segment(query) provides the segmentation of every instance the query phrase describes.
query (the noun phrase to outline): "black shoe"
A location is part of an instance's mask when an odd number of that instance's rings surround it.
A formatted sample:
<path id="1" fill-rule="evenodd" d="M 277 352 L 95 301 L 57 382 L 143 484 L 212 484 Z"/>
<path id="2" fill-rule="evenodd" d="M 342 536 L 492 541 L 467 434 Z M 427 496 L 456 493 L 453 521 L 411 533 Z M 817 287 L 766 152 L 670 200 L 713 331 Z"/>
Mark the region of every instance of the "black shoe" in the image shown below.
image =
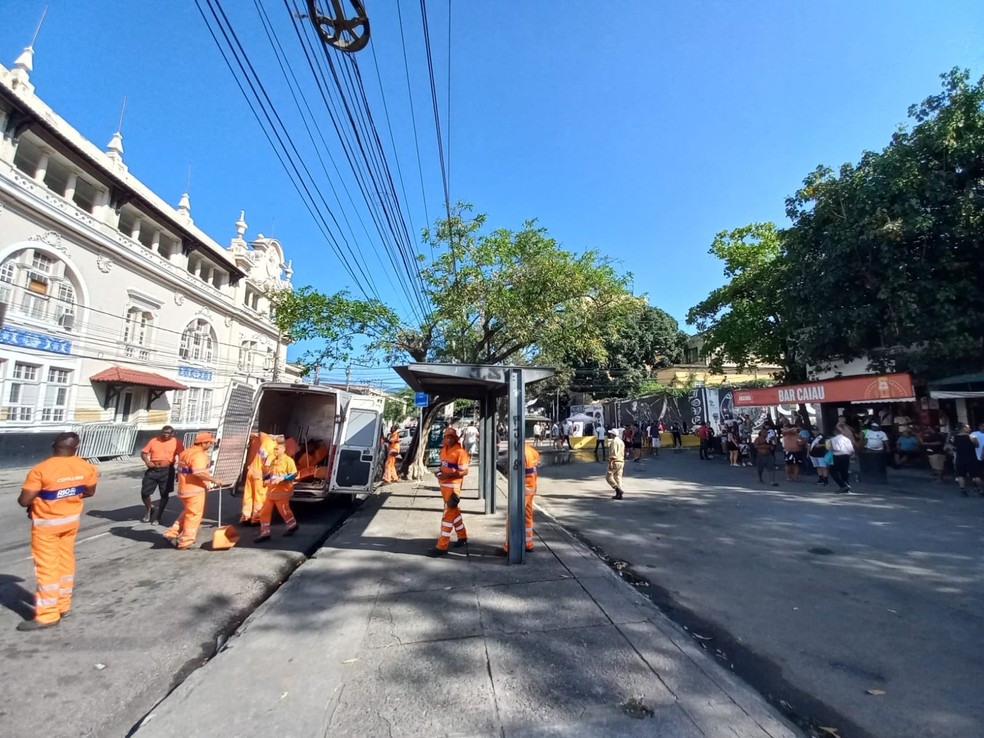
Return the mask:
<path id="1" fill-rule="evenodd" d="M 294 526 L 289 528 L 284 532 L 283 536 L 288 537 L 293 536 L 299 528 L 299 524 Z"/>
<path id="2" fill-rule="evenodd" d="M 468 544 L 468 538 L 458 539 L 451 545 L 455 548 L 460 548 Z"/>
<path id="3" fill-rule="evenodd" d="M 60 613 L 60 618 L 63 620 L 71 617 L 72 613 L 72 609 L 70 609 Z"/>
<path id="4" fill-rule="evenodd" d="M 499 547 L 495 551 L 495 555 L 499 557 L 504 557 L 508 556 L 508 551 L 504 548 Z"/>
<path id="5" fill-rule="evenodd" d="M 436 558 L 446 556 L 448 555 L 448 550 L 433 548 L 428 550 L 427 554 L 429 557 Z"/>
<path id="6" fill-rule="evenodd" d="M 960 491 L 962 496 L 967 497 L 968 495 L 968 493 L 966 489 L 965 488 L 961 488 Z"/>
<path id="7" fill-rule="evenodd" d="M 254 539 L 254 543 L 259 544 L 271 539 L 271 534 L 262 534 Z"/>
<path id="8" fill-rule="evenodd" d="M 49 623 L 45 623 L 35 620 L 29 620 L 27 621 L 23 621 L 16 626 L 17 631 L 33 631 L 57 626 L 60 621 L 56 621 Z"/>
<path id="9" fill-rule="evenodd" d="M 614 500 L 621 500 L 623 499 L 623 495 L 620 493 L 615 495 L 611 498 Z"/>

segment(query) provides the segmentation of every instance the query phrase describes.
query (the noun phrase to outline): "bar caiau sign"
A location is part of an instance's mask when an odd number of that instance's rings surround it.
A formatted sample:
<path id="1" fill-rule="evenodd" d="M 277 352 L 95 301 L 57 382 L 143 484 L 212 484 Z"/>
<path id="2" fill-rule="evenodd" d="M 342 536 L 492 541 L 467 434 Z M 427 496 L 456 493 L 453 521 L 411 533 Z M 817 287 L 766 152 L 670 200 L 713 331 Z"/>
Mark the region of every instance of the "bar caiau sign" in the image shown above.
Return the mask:
<path id="1" fill-rule="evenodd" d="M 805 403 L 889 402 L 915 399 L 911 376 L 905 372 L 879 375 L 865 375 L 792 385 L 733 390 L 733 404 L 737 407 L 783 405 Z"/>

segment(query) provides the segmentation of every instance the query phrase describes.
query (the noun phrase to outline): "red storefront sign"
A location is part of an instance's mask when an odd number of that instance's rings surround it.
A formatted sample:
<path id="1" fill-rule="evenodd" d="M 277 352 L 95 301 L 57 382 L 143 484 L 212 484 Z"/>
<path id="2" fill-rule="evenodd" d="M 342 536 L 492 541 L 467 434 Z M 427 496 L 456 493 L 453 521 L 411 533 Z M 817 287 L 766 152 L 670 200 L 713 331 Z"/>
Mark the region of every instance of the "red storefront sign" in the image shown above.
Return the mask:
<path id="1" fill-rule="evenodd" d="M 905 372 L 881 375 L 867 375 L 800 384 L 762 388 L 733 390 L 733 405 L 737 407 L 766 406 L 806 403 L 889 402 L 895 400 L 911 400 L 914 396 L 911 376 Z"/>

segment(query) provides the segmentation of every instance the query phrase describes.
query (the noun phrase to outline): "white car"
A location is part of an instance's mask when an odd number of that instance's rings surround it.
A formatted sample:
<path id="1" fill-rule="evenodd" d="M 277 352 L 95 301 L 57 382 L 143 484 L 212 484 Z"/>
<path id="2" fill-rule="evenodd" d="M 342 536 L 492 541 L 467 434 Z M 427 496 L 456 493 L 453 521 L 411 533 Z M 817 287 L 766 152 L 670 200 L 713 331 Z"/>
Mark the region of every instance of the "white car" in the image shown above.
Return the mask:
<path id="1" fill-rule="evenodd" d="M 414 435 L 414 429 L 406 428 L 400 428 L 398 432 L 400 444 L 400 455 L 406 454 L 409 449 L 411 443 Z"/>

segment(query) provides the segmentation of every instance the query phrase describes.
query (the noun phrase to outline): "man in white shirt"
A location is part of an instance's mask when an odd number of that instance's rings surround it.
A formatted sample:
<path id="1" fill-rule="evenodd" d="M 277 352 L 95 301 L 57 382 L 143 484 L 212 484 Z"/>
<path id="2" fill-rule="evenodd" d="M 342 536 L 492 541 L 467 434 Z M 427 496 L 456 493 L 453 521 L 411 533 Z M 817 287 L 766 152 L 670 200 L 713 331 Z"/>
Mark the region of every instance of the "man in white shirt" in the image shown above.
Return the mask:
<path id="1" fill-rule="evenodd" d="M 470 456 L 474 456 L 478 449 L 479 431 L 473 420 L 468 426 L 464 428 L 461 434 L 462 438 L 462 445 Z"/>
<path id="2" fill-rule="evenodd" d="M 595 423 L 595 430 L 596 440 L 595 453 L 596 459 L 599 463 L 606 458 L 606 447 L 605 443 L 606 439 L 606 430 L 603 424 L 600 421 Z M 599 449 L 601 451 L 602 455 L 599 460 L 598 456 Z"/>
<path id="3" fill-rule="evenodd" d="M 866 451 L 882 453 L 886 452 L 888 441 L 888 437 L 886 433 L 880 429 L 879 423 L 871 423 L 868 430 L 864 432 L 865 442 L 864 446 Z"/>
<path id="4" fill-rule="evenodd" d="M 571 424 L 568 420 L 564 420 L 561 427 L 562 437 L 563 444 L 571 448 L 569 438 L 571 430 Z"/>
<path id="5" fill-rule="evenodd" d="M 828 446 L 833 454 L 833 464 L 830 470 L 830 475 L 838 486 L 838 493 L 850 493 L 849 476 L 850 460 L 854 452 L 854 445 L 851 439 L 845 435 L 846 427 L 838 424 L 835 435 L 828 442 Z"/>

